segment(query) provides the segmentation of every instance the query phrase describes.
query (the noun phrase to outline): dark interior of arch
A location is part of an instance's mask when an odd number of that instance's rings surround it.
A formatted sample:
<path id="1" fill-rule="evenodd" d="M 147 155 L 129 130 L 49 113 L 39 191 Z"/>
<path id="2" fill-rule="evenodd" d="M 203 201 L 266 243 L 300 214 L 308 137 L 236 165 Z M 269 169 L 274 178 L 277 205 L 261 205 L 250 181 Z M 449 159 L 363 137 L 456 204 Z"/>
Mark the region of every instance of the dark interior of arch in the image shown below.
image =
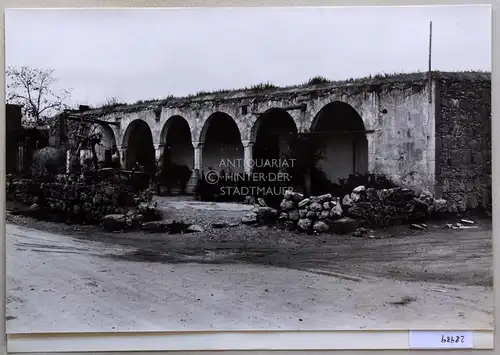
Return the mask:
<path id="1" fill-rule="evenodd" d="M 294 138 L 297 133 L 297 128 L 293 119 L 286 111 L 279 109 L 274 109 L 265 113 L 259 117 L 260 122 L 256 132 L 253 155 L 255 160 L 266 159 L 280 159 L 280 144 L 284 142 L 288 143 Z"/>
<path id="2" fill-rule="evenodd" d="M 193 161 L 194 157 L 190 127 L 186 120 L 180 116 L 174 116 L 169 119 L 168 124 L 169 125 L 165 136 L 163 158 L 163 165 L 166 166 L 171 163 L 185 165 L 191 168 L 193 167 Z"/>
<path id="3" fill-rule="evenodd" d="M 130 129 L 127 148 L 126 161 L 127 169 L 132 169 L 136 163 L 143 166 L 146 172 L 154 172 L 155 168 L 155 152 L 151 130 L 145 121 L 137 120 L 132 122 L 129 128 Z"/>
<path id="4" fill-rule="evenodd" d="M 334 102 L 325 106 L 318 114 L 315 118 L 311 127 L 311 135 L 318 144 L 323 153 L 323 157 L 317 163 L 312 172 L 312 178 L 311 185 L 313 194 L 321 194 L 326 192 L 330 192 L 334 185 L 342 184 L 343 179 L 349 179 L 351 175 L 366 174 L 368 171 L 368 143 L 362 118 L 354 108 L 347 103 L 339 102 Z"/>
<path id="5" fill-rule="evenodd" d="M 209 119 L 204 137 L 204 146 L 215 143 L 218 144 L 220 143 L 225 144 L 241 144 L 241 138 L 239 130 L 237 126 L 232 117 L 224 113 L 216 112 Z"/>
<path id="6" fill-rule="evenodd" d="M 235 172 L 243 172 L 244 170 L 242 161 L 244 156 L 244 152 L 239 129 L 232 117 L 225 113 L 217 112 L 210 116 L 206 123 L 204 135 L 202 135 L 203 145 L 202 170 L 230 171 Z"/>
<path id="7" fill-rule="evenodd" d="M 332 132 L 357 131 L 363 131 L 365 128 L 361 117 L 353 107 L 346 103 L 340 102 L 333 102 L 323 107 L 314 119 L 313 127 L 313 131 Z"/>
<path id="8" fill-rule="evenodd" d="M 113 131 L 109 125 L 105 124 L 98 124 L 97 130 L 102 134 L 102 138 L 100 144 L 94 148 L 99 152 L 98 154 L 100 159 L 104 162 L 105 166 L 110 166 L 112 162 L 112 156 L 117 150 L 117 146 L 115 136 Z"/>

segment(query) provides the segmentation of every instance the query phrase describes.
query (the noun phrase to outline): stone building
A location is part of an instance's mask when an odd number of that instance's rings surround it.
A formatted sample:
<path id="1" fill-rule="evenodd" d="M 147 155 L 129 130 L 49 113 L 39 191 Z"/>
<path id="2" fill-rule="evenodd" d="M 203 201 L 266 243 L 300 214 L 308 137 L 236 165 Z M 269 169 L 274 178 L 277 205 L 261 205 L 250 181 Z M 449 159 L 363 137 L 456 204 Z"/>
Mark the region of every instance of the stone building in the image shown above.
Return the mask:
<path id="1" fill-rule="evenodd" d="M 430 81 L 427 73 L 405 74 L 265 90 L 254 89 L 224 92 L 92 110 L 82 113 L 87 117 L 92 117 L 119 124 L 102 126 L 107 146 L 116 146 L 120 154 L 122 168 L 131 168 L 136 161 L 147 163 L 159 158 L 168 146 L 169 155 L 174 163 L 185 164 L 196 171 L 220 167 L 221 160 L 246 162 L 233 167 L 235 172 L 251 172 L 253 160 L 261 157 L 264 151 L 282 152 L 287 149 L 288 137 L 298 133 L 308 133 L 321 143 L 324 156 L 318 165 L 331 182 L 352 174 L 376 173 L 385 175 L 401 184 L 431 191 L 437 196 L 449 199 L 461 207 L 489 206 L 491 202 L 491 79 L 489 73 L 475 72 L 433 72 Z"/>

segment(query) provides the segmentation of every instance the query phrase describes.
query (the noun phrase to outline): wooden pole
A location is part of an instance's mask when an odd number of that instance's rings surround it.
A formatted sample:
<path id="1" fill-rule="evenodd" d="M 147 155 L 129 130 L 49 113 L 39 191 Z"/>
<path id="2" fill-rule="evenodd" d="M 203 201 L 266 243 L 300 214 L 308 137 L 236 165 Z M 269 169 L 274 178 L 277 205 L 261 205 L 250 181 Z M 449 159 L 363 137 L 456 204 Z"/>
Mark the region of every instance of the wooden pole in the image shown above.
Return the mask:
<path id="1" fill-rule="evenodd" d="M 432 101 L 432 21 L 430 21 L 429 32 L 429 54 L 428 71 L 429 89 L 429 103 L 433 102 Z"/>

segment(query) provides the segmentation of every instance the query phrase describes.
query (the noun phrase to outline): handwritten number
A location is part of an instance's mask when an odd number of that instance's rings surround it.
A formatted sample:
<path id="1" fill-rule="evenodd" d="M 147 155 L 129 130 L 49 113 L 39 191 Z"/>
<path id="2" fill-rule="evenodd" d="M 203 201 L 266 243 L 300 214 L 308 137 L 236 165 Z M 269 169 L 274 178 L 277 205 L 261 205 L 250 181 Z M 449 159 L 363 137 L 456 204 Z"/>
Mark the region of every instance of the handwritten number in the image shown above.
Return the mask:
<path id="1" fill-rule="evenodd" d="M 456 337 L 450 336 L 445 337 L 443 334 L 441 337 L 441 343 L 453 343 L 451 344 L 458 343 L 464 343 L 465 341 L 465 340 L 464 336 L 454 336 Z"/>

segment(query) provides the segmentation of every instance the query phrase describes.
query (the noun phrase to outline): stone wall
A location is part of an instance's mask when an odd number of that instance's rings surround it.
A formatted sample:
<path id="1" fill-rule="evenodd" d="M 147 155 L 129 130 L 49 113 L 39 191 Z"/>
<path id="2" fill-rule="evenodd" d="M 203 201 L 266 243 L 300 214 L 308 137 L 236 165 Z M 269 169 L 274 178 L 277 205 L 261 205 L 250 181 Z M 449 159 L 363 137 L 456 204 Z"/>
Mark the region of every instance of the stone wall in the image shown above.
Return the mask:
<path id="1" fill-rule="evenodd" d="M 18 179 L 9 181 L 6 187 L 7 199 L 25 206 L 29 206 L 34 214 L 59 214 L 69 221 L 81 223 L 100 223 L 104 216 L 110 214 L 124 214 L 138 206 L 142 202 L 150 202 L 153 196 L 147 192 L 139 193 L 130 186 L 122 184 L 113 184 L 109 182 L 102 182 L 93 184 L 57 182 L 46 182 L 29 179 Z"/>
<path id="2" fill-rule="evenodd" d="M 482 208 L 491 209 L 491 80 L 489 74 L 471 74 L 465 73 L 461 75 L 442 77 L 437 79 L 436 108 L 436 194 L 448 200 L 450 208 L 460 212 L 466 209 Z"/>
<path id="3" fill-rule="evenodd" d="M 369 227 L 384 227 L 422 221 L 429 217 L 438 215 L 448 210 L 447 201 L 443 199 L 435 199 L 429 191 L 415 192 L 410 189 L 398 187 L 385 189 L 366 188 L 365 186 L 358 186 L 350 193 L 341 198 L 326 194 L 319 196 L 306 197 L 302 194 L 290 191 L 286 191 L 278 210 L 269 207 L 261 200 L 256 208 L 242 219 L 242 223 L 250 224 L 253 222 L 265 225 L 271 225 L 275 223 L 282 227 L 292 231 L 296 230 L 301 232 L 312 233 L 332 232 L 339 234 L 354 232 L 358 226 Z"/>

